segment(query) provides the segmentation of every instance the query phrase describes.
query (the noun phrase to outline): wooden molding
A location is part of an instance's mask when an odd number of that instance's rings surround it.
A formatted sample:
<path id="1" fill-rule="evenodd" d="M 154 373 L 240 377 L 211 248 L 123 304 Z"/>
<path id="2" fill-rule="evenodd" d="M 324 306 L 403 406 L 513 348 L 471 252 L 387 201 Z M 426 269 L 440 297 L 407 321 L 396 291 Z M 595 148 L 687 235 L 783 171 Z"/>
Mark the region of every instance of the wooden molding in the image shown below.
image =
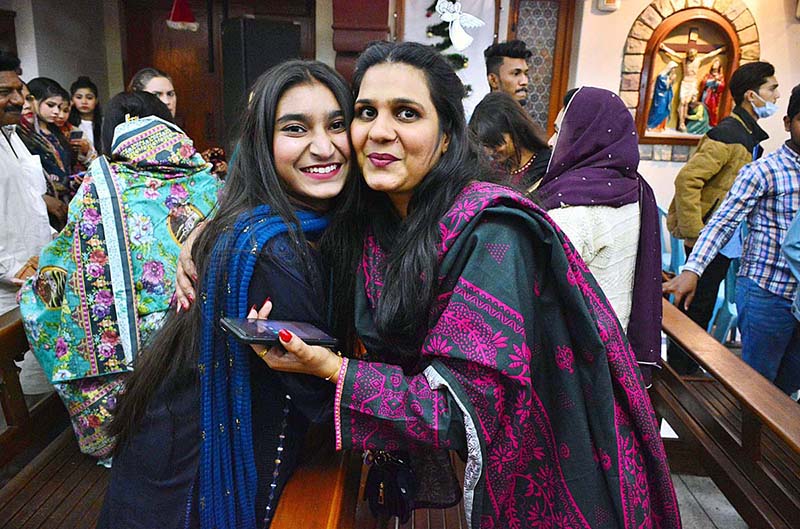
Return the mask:
<path id="1" fill-rule="evenodd" d="M 664 135 L 647 135 L 646 129 L 647 121 L 652 101 L 652 94 L 653 84 L 649 81 L 656 76 L 654 56 L 658 53 L 659 47 L 672 31 L 682 24 L 692 21 L 701 20 L 711 23 L 721 31 L 724 37 L 726 47 L 731 52 L 727 55 L 728 61 L 724 74 L 726 85 L 729 81 L 731 74 L 739 65 L 741 53 L 736 29 L 725 17 L 715 11 L 704 8 L 692 8 L 677 12 L 664 19 L 654 31 L 647 43 L 640 78 L 637 110 L 635 119 L 641 144 L 663 144 L 696 145 L 701 137 L 672 137 Z M 720 102 L 719 113 L 720 117 L 728 116 L 732 107 L 732 98 L 728 89 L 723 92 Z"/>

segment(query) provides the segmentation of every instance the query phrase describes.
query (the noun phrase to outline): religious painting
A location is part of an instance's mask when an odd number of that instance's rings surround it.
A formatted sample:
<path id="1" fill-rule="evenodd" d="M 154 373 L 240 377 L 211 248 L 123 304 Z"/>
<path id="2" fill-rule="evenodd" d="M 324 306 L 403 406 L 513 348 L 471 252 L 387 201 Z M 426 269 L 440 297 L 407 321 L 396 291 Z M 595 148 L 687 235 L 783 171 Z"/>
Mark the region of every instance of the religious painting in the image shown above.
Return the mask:
<path id="1" fill-rule="evenodd" d="M 637 112 L 642 112 L 640 123 L 644 121 L 643 137 L 656 139 L 698 139 L 730 111 L 731 103 L 727 85 L 731 70 L 738 62 L 738 51 L 724 28 L 710 20 L 700 18 L 685 20 L 649 42 L 646 65 L 649 75 L 642 76 L 647 84 Z"/>

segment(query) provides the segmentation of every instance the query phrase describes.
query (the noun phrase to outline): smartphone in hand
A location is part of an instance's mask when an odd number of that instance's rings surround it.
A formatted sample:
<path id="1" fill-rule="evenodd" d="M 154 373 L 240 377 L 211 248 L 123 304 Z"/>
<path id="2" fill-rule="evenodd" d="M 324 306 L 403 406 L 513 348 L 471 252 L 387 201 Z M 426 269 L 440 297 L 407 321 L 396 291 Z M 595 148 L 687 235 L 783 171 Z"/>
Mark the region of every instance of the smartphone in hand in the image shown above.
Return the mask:
<path id="1" fill-rule="evenodd" d="M 274 346 L 279 344 L 278 333 L 281 329 L 285 329 L 302 339 L 306 343 L 310 345 L 319 345 L 333 349 L 337 348 L 338 343 L 337 339 L 329 335 L 312 324 L 304 322 L 273 320 L 266 320 L 224 317 L 219 320 L 222 328 L 240 341 L 249 344 L 260 344 L 268 346 Z"/>

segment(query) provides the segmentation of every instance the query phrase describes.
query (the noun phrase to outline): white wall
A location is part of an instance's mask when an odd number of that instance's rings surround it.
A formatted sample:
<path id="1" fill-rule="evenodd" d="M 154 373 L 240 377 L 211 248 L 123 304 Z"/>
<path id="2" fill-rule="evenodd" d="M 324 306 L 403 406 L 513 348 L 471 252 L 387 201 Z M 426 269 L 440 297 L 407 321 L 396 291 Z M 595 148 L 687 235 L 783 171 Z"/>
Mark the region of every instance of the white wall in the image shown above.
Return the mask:
<path id="1" fill-rule="evenodd" d="M 315 43 L 316 59 L 334 68 L 336 54 L 333 48 L 333 15 L 332 0 L 317 0 L 316 5 L 315 21 L 316 25 L 316 39 Z"/>
<path id="2" fill-rule="evenodd" d="M 122 60 L 122 46 L 123 38 L 120 5 L 120 0 L 105 0 L 103 3 L 103 24 L 104 30 L 103 34 L 104 38 L 106 57 L 106 65 L 107 83 L 106 92 L 110 97 L 124 90 L 124 76 Z"/>
<path id="3" fill-rule="evenodd" d="M 605 88 L 617 92 L 619 88 L 622 56 L 626 38 L 633 23 L 652 0 L 623 0 L 616 12 L 601 12 L 594 8 L 595 0 L 574 0 L 578 3 L 570 80 L 570 86 L 590 85 Z M 758 27 L 761 46 L 761 59 L 772 63 L 776 69 L 776 76 L 781 86 L 782 96 L 778 103 L 785 110 L 791 88 L 800 82 L 800 62 L 797 57 L 800 50 L 800 22 L 795 18 L 796 0 L 742 0 L 754 16 Z M 640 171 L 654 188 L 659 204 L 665 206 L 669 204 L 673 193 L 672 182 L 682 163 L 643 161 L 640 166 Z M 774 150 L 787 138 L 779 115 L 759 122 L 771 138 L 763 144 L 767 152 Z"/>
<path id="4" fill-rule="evenodd" d="M 18 52 L 23 72 L 22 79 L 29 80 L 39 76 L 38 67 L 37 51 L 34 30 L 34 20 L 31 0 L 0 0 L 0 9 L 13 11 L 16 13 L 15 20 L 15 30 Z"/>
<path id="5" fill-rule="evenodd" d="M 57 81 L 66 88 L 81 75 L 88 75 L 99 88 L 101 101 L 106 101 L 108 97 L 106 58 L 103 21 L 103 3 L 99 0 L 72 0 L 67 3 L 56 0 L 32 0 L 37 55 L 39 75 L 49 77 Z"/>

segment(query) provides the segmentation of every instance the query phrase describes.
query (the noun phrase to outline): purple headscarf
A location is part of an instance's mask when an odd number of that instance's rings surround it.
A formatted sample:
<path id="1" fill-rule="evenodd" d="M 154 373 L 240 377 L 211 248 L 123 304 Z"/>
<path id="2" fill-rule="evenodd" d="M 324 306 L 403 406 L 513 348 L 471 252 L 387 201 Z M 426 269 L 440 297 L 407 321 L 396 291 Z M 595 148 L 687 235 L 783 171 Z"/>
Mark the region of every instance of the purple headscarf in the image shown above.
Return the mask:
<path id="1" fill-rule="evenodd" d="M 538 197 L 544 207 L 549 210 L 565 206 L 607 206 L 616 207 L 639 202 L 641 223 L 635 273 L 631 314 L 627 334 L 646 382 L 650 383 L 650 364 L 660 364 L 661 292 L 661 266 L 658 212 L 653 190 L 637 172 L 639 160 L 638 137 L 631 114 L 619 97 L 610 91 L 592 87 L 582 87 L 573 96 L 565 108 L 563 118 L 548 169 L 538 190 Z"/>

